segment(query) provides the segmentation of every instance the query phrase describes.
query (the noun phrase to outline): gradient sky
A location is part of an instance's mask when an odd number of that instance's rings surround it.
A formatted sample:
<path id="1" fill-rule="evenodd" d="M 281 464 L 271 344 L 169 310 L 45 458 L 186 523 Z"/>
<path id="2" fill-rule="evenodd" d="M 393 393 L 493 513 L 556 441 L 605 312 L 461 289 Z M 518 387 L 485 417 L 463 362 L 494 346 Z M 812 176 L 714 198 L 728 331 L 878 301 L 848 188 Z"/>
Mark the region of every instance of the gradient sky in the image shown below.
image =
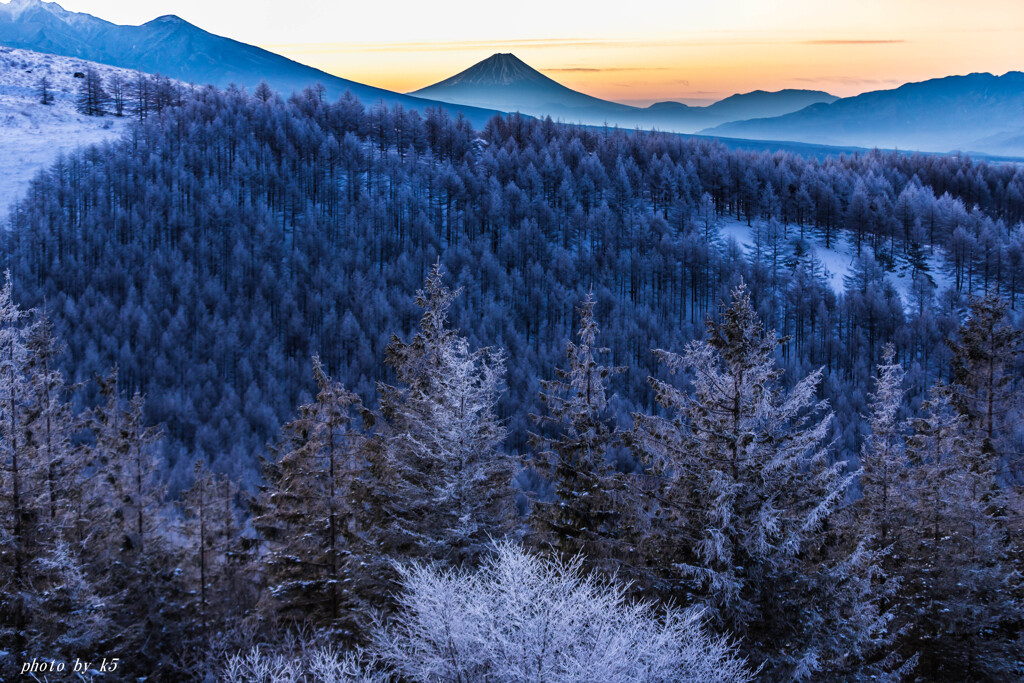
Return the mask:
<path id="1" fill-rule="evenodd" d="M 255 44 L 346 78 L 402 92 L 426 86 L 464 69 L 495 52 L 512 52 L 549 76 L 573 88 L 604 98 L 639 104 L 668 99 L 698 102 L 756 89 L 813 88 L 843 96 L 951 74 L 1024 70 L 1024 0 L 860 0 L 836 6 L 820 0 L 717 0 L 646 3 L 612 2 L 564 3 L 547 0 L 517 0 L 513 3 L 407 0 L 287 0 L 61 0 L 60 5 L 119 23 L 138 24 L 164 14 L 175 14 L 211 32 Z"/>

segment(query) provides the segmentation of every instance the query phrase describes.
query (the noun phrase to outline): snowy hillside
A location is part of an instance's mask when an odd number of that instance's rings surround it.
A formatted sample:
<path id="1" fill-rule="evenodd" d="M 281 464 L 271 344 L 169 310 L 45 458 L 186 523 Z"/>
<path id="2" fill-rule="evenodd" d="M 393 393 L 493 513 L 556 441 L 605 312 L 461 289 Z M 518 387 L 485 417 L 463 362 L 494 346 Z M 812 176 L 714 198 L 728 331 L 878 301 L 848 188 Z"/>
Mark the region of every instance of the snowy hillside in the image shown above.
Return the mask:
<path id="1" fill-rule="evenodd" d="M 830 287 L 838 295 L 845 291 L 845 279 L 853 273 L 856 258 L 854 245 L 849 235 L 839 233 L 834 238 L 828 248 L 820 238 L 813 237 L 808 231 L 808 245 L 815 259 L 820 263 Z M 768 230 L 763 222 L 755 221 L 751 227 L 743 220 L 726 215 L 717 222 L 718 234 L 725 243 L 734 242 L 743 255 L 750 256 L 756 253 L 758 240 L 762 240 L 762 251 L 768 252 L 767 239 L 762 232 Z M 905 308 L 909 310 L 912 305 L 912 278 L 907 268 L 886 271 L 886 279 L 890 281 L 902 299 Z M 927 258 L 928 276 L 940 290 L 950 286 L 952 282 L 942 258 L 943 249 L 938 248 Z M 861 248 L 865 253 L 872 254 L 870 245 L 865 245 Z M 790 230 L 794 232 L 799 228 L 791 226 Z"/>
<path id="2" fill-rule="evenodd" d="M 112 117 L 89 117 L 81 115 L 75 110 L 74 103 L 79 80 L 73 76 L 91 66 L 106 79 L 115 72 L 129 79 L 134 72 L 77 59 L 0 46 L 0 215 L 5 223 L 8 209 L 26 190 L 32 177 L 62 154 L 82 146 L 114 138 L 123 131 L 127 119 Z M 41 105 L 37 85 L 43 75 L 47 78 L 55 99 L 52 105 Z"/>

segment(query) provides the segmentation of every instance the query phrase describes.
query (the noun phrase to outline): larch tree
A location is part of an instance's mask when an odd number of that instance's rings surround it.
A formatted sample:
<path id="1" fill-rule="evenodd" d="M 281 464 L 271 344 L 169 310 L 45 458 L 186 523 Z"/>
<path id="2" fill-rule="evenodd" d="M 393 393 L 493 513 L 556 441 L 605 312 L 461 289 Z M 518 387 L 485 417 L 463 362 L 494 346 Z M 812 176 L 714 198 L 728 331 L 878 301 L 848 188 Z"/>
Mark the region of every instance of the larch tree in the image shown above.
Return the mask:
<path id="1" fill-rule="evenodd" d="M 84 77 L 79 85 L 76 100 L 76 107 L 79 112 L 87 116 L 103 116 L 106 112 L 106 108 L 111 98 L 104 85 L 102 76 L 94 69 L 86 68 Z"/>
<path id="2" fill-rule="evenodd" d="M 80 546 L 84 565 L 89 569 L 98 591 L 114 609 L 111 615 L 116 627 L 116 637 L 111 641 L 121 648 L 139 653 L 134 667 L 178 666 L 183 662 L 174 656 L 173 645 L 185 641 L 183 632 L 187 630 L 181 602 L 172 598 L 182 593 L 179 565 L 179 549 L 168 534 L 174 518 L 166 501 L 166 488 L 161 476 L 158 448 L 159 429 L 145 424 L 143 397 L 137 392 L 128 400 L 121 395 L 117 368 L 99 381 L 101 403 L 85 413 L 85 424 L 93 438 L 87 448 L 85 467 L 94 474 L 89 477 L 82 513 Z"/>
<path id="3" fill-rule="evenodd" d="M 26 642 L 25 628 L 28 615 L 28 602 L 33 581 L 30 565 L 36 551 L 39 538 L 36 527 L 40 520 L 40 511 L 30 487 L 36 464 L 30 459 L 25 426 L 27 408 L 30 402 L 29 378 L 27 374 L 28 354 L 26 335 L 30 312 L 21 309 L 13 299 L 11 277 L 8 271 L 0 295 L 0 478 L 0 513 L 2 520 L 0 531 L 0 613 L 2 617 L 2 631 L 20 652 Z"/>
<path id="4" fill-rule="evenodd" d="M 118 72 L 113 72 L 108 79 L 108 100 L 113 106 L 113 112 L 116 117 L 123 117 L 126 106 L 126 97 L 128 88 L 128 84 L 122 75 Z"/>
<path id="5" fill-rule="evenodd" d="M 54 96 L 52 87 L 48 75 L 44 74 L 36 81 L 36 91 L 38 95 L 40 104 L 47 105 L 52 105 L 54 101 Z"/>
<path id="6" fill-rule="evenodd" d="M 852 480 L 841 462 L 832 462 L 829 455 L 832 413 L 815 395 L 823 372 L 815 371 L 784 392 L 774 354 L 779 341 L 774 331 L 764 331 L 744 284 L 732 291 L 732 303 L 721 311 L 721 322 L 708 321 L 707 338 L 689 343 L 682 355 L 662 350 L 655 352 L 671 374 L 686 372 L 693 378 L 691 394 L 656 378 L 649 379 L 665 415 L 636 414 L 632 440 L 659 483 L 653 490 L 654 533 L 643 549 L 657 555 L 665 596 L 706 606 L 715 626 L 740 638 L 741 650 L 754 662 L 764 662 L 767 678 L 802 680 L 845 669 L 879 637 L 879 615 L 867 589 L 869 564 L 856 556 L 831 557 L 828 526 Z"/>
<path id="7" fill-rule="evenodd" d="M 105 636 L 105 610 L 77 555 L 74 534 L 82 476 L 76 449 L 70 444 L 75 422 L 65 398 L 63 375 L 54 368 L 58 347 L 48 320 L 36 311 L 23 311 L 13 300 L 9 277 L 0 293 L 0 464 L 0 509 L 3 515 L 3 528 L 0 532 L 0 581 L 4 586 L 0 607 L 4 633 L 19 651 L 26 643 L 59 645 L 69 652 L 85 652 Z M 73 616 L 81 612 L 92 616 L 83 619 L 90 626 L 84 629 Z"/>
<path id="8" fill-rule="evenodd" d="M 70 542 L 74 540 L 74 524 L 81 503 L 82 449 L 73 444 L 73 435 L 79 424 L 67 399 L 68 387 L 58 365 L 57 357 L 61 348 L 54 334 L 53 325 L 44 314 L 39 314 L 36 321 L 27 331 L 25 342 L 28 353 L 29 405 L 26 412 L 27 445 L 37 466 L 39 480 L 34 483 L 44 502 L 44 512 L 55 533 Z"/>
<path id="9" fill-rule="evenodd" d="M 196 462 L 192 485 L 180 496 L 181 530 L 185 543 L 180 557 L 188 594 L 192 596 L 190 612 L 198 614 L 199 638 L 206 639 L 220 635 L 231 626 L 229 619 L 240 615 L 248 602 L 245 587 L 238 580 L 238 574 L 244 569 L 239 565 L 245 556 L 238 509 L 236 503 L 239 492 L 238 488 L 226 475 L 213 473 L 201 462 Z"/>
<path id="10" fill-rule="evenodd" d="M 110 507 L 108 519 L 116 520 L 115 528 L 109 530 L 111 547 L 132 553 L 145 554 L 147 542 L 156 531 L 159 510 L 163 507 L 165 491 L 158 474 L 158 461 L 153 447 L 159 438 L 159 429 L 146 426 L 143 412 L 145 399 L 137 392 L 127 401 L 121 396 L 117 368 L 108 376 L 100 380 L 100 394 L 105 402 L 88 412 L 87 423 L 94 436 L 91 465 L 102 470 L 100 481 L 95 482 L 93 491 L 94 503 L 102 508 Z"/>

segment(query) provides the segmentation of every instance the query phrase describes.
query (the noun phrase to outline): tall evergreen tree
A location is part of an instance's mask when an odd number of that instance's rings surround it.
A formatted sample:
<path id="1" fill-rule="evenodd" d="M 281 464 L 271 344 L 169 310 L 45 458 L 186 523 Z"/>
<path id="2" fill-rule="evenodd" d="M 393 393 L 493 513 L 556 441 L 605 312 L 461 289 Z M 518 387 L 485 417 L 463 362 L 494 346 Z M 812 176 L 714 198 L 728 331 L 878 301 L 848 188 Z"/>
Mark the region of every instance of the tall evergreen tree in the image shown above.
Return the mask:
<path id="1" fill-rule="evenodd" d="M 832 413 L 814 396 L 823 372 L 816 370 L 786 393 L 780 386 L 781 371 L 774 356 L 779 341 L 774 331 L 764 331 L 744 284 L 732 292 L 732 303 L 721 311 L 721 322 L 708 321 L 707 339 L 690 343 L 682 355 L 660 350 L 656 352 L 671 374 L 689 372 L 694 390 L 689 394 L 662 380 L 649 379 L 666 416 L 636 414 L 633 439 L 660 482 L 654 494 L 657 520 L 653 541 L 646 550 L 659 556 L 656 563 L 669 581 L 667 596 L 707 605 L 717 627 L 740 638 L 742 648 L 752 661 L 767 663 L 763 674 L 770 680 L 813 678 L 844 669 L 878 637 L 877 609 L 864 589 L 866 564 L 848 556 L 834 563 L 829 556 L 827 526 L 852 479 L 841 463 L 831 463 L 828 452 Z"/>
<path id="2" fill-rule="evenodd" d="M 972 301 L 968 318 L 959 328 L 958 339 L 948 342 L 954 355 L 951 363 L 954 398 L 957 408 L 967 417 L 969 427 L 973 429 L 986 456 L 995 458 L 997 467 L 1011 466 L 1015 470 L 1020 468 L 1019 454 L 1014 452 L 1012 440 L 1015 435 L 1009 420 L 1014 414 L 1013 409 L 1019 401 L 1016 391 L 1020 381 L 1016 374 L 1018 358 L 1024 333 L 1012 326 L 1007 318 L 1006 304 L 996 296 L 991 294 Z"/>
<path id="3" fill-rule="evenodd" d="M 985 460 L 979 436 L 969 426 L 969 419 L 956 410 L 954 396 L 946 386 L 934 387 L 922 407 L 924 415 L 910 420 L 913 432 L 906 444 L 910 466 L 907 489 L 901 494 L 910 513 L 909 523 L 914 533 L 904 534 L 894 549 L 902 583 L 900 590 L 901 604 L 895 625 L 907 656 L 918 656 L 917 674 L 924 680 L 963 681 L 1002 681 L 1020 674 L 1019 642 L 1014 635 L 1022 625 L 1021 596 L 1014 593 L 1013 574 L 998 501 L 1001 497 L 994 467 L 979 467 Z"/>
<path id="4" fill-rule="evenodd" d="M 448 326 L 449 307 L 458 293 L 443 286 L 440 263 L 433 265 L 423 289 L 417 292 L 416 303 L 423 311 L 418 331 L 408 343 L 394 336 L 386 349 L 385 362 L 394 370 L 399 385 L 379 384 L 383 425 L 379 452 L 388 470 L 396 474 L 396 488 L 390 513 L 401 553 L 416 557 L 445 558 L 458 562 L 480 555 L 491 536 L 501 536 L 507 529 L 511 513 L 511 459 L 500 450 L 506 428 L 494 412 L 505 374 L 504 353 L 488 348 L 470 350 L 468 341 Z"/>
<path id="5" fill-rule="evenodd" d="M 328 377 L 318 357 L 313 358 L 313 372 L 319 390 L 314 402 L 300 407 L 296 418 L 284 426 L 274 461 L 267 464 L 267 484 L 260 493 L 255 524 L 267 543 L 267 551 L 260 560 L 275 616 L 296 618 L 341 630 L 351 638 L 357 625 L 356 610 L 367 606 L 360 603 L 367 570 L 378 563 L 369 550 L 374 530 L 368 524 L 371 520 L 363 505 L 362 494 L 369 485 L 366 437 L 354 423 L 356 416 L 367 416 L 359 398 Z"/>
<path id="6" fill-rule="evenodd" d="M 181 532 L 185 541 L 180 560 L 184 571 L 190 611 L 197 616 L 198 639 L 208 641 L 223 636 L 232 628 L 231 619 L 241 617 L 250 602 L 246 583 L 240 580 L 244 568 L 242 560 L 245 556 L 239 513 L 236 502 L 239 492 L 237 486 L 222 474 L 214 474 L 201 462 L 195 465 L 193 484 L 181 495 L 180 502 L 182 517 Z"/>
<path id="7" fill-rule="evenodd" d="M 858 504 L 861 531 L 867 531 L 883 550 L 892 540 L 894 525 L 898 530 L 904 523 L 898 520 L 900 515 L 900 482 L 905 478 L 906 458 L 904 451 L 903 425 L 899 418 L 904 392 L 903 383 L 905 374 L 901 365 L 895 361 L 895 348 L 890 344 L 884 348 L 882 362 L 878 367 L 879 373 L 869 407 L 868 425 L 870 432 L 865 438 L 861 453 L 861 479 L 862 497 Z"/>
<path id="8" fill-rule="evenodd" d="M 117 368 L 99 380 L 101 403 L 87 412 L 84 419 L 91 435 L 85 466 L 91 471 L 84 499 L 78 542 L 84 566 L 88 568 L 97 590 L 109 604 L 116 607 L 111 614 L 116 630 L 108 645 L 135 654 L 128 671 L 140 675 L 147 670 L 170 676 L 190 663 L 177 648 L 188 641 L 189 626 L 184 617 L 185 605 L 173 598 L 183 593 L 178 544 L 169 532 L 174 518 L 166 499 L 166 486 L 160 474 L 159 429 L 145 424 L 143 397 L 137 392 L 128 400 L 121 395 Z"/>
<path id="9" fill-rule="evenodd" d="M 0 532 L 0 597 L 0 613 L 2 620 L 2 634 L 12 642 L 19 653 L 26 644 L 27 602 L 33 581 L 31 564 L 39 538 L 36 527 L 40 520 L 40 511 L 30 488 L 35 463 L 30 459 L 25 426 L 27 408 L 30 400 L 29 380 L 27 372 L 28 354 L 26 331 L 30 313 L 21 309 L 13 299 L 11 277 L 8 271 L 0 295 L 0 478 L 0 514 L 2 521 Z"/>
<path id="10" fill-rule="evenodd" d="M 534 463 L 551 485 L 554 498 L 552 502 L 540 502 L 533 508 L 532 521 L 539 542 L 550 545 L 569 558 L 583 552 L 592 562 L 610 558 L 611 552 L 608 546 L 616 537 L 617 510 L 621 503 L 621 482 L 609 460 L 609 450 L 619 438 L 608 403 L 609 379 L 626 368 L 601 365 L 597 357 L 609 353 L 609 349 L 597 346 L 599 328 L 594 318 L 595 299 L 591 290 L 578 308 L 579 322 L 578 343 L 567 342 L 568 369 L 556 369 L 556 379 L 542 381 L 540 398 L 547 410 L 545 415 L 533 417 L 536 422 L 554 432 L 549 438 L 535 433 L 531 440 L 538 453 Z"/>

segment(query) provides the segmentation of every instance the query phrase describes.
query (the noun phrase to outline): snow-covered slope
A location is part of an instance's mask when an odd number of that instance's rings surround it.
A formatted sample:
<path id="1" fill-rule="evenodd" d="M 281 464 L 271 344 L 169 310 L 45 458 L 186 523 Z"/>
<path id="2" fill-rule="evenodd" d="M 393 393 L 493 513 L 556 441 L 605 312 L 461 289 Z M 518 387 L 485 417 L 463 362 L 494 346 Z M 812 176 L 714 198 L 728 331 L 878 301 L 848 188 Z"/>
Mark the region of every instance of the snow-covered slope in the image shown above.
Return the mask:
<path id="1" fill-rule="evenodd" d="M 115 117 L 89 117 L 81 115 L 73 108 L 79 80 L 73 76 L 91 66 L 105 78 L 116 72 L 130 79 L 134 72 L 71 58 L 0 46 L 0 226 L 6 223 L 8 209 L 22 195 L 37 172 L 51 163 L 60 155 L 81 146 L 114 138 L 123 131 L 126 121 Z M 37 83 L 45 75 L 55 98 L 52 105 L 40 104 Z"/>
<path id="2" fill-rule="evenodd" d="M 821 239 L 808 233 L 806 237 L 810 251 L 821 265 L 830 287 L 837 295 L 845 291 L 844 279 L 852 274 L 856 258 L 854 246 L 846 235 L 840 234 L 834 237 L 828 248 Z M 766 229 L 762 223 L 756 221 L 751 227 L 743 220 L 728 216 L 716 221 L 719 238 L 726 243 L 735 242 L 740 252 L 745 256 L 752 256 L 757 250 L 758 231 Z M 912 295 L 913 283 L 909 272 L 905 269 L 886 270 L 886 277 L 900 295 L 905 307 L 909 309 L 913 302 Z M 927 275 L 940 290 L 951 286 L 951 280 L 944 266 L 941 250 L 937 249 L 927 260 L 929 271 Z M 871 254 L 871 246 L 863 245 L 862 250 Z M 792 225 L 789 230 L 794 233 L 799 229 Z"/>

